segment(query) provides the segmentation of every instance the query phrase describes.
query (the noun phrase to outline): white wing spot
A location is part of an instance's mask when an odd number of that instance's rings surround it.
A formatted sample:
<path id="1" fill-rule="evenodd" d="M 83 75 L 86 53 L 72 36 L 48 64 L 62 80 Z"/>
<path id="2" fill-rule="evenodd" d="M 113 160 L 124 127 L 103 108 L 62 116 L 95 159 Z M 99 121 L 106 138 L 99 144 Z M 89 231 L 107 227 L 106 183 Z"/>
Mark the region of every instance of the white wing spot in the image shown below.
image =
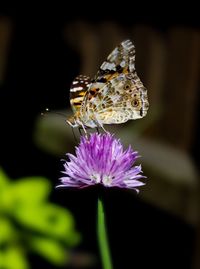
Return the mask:
<path id="1" fill-rule="evenodd" d="M 76 88 L 73 88 L 69 91 L 73 92 L 80 91 L 84 88 L 82 87 L 75 87 Z"/>
<path id="2" fill-rule="evenodd" d="M 116 70 L 115 65 L 116 64 L 112 63 L 105 62 L 101 65 L 101 69 L 105 70 L 106 69 L 112 70 Z"/>

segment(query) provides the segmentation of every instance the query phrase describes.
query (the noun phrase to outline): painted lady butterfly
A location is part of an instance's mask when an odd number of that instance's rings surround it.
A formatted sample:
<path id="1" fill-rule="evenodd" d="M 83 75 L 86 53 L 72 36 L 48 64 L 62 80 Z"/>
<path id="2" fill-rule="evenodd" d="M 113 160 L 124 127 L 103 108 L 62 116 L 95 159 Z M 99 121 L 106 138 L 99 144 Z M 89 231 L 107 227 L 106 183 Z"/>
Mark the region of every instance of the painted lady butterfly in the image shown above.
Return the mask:
<path id="1" fill-rule="evenodd" d="M 97 127 L 103 127 L 104 124 L 120 124 L 132 119 L 138 119 L 143 117 L 147 114 L 148 106 L 147 91 L 146 89 L 137 75 L 135 68 L 135 48 L 133 44 L 130 40 L 124 41 L 111 52 L 106 61 L 102 64 L 95 77 L 91 80 L 89 77 L 81 75 L 75 78 L 75 79 L 72 83 L 70 90 L 70 101 L 74 114 L 75 115 L 66 121 L 73 127 L 88 127 L 92 128 Z"/>

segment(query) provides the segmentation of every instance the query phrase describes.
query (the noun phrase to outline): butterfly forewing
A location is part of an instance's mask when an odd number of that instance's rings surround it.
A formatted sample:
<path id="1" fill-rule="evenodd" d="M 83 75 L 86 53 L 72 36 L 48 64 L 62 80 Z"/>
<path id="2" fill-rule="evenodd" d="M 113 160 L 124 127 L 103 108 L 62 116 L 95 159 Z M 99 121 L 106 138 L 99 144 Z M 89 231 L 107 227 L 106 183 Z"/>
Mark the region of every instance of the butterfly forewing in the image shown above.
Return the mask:
<path id="1" fill-rule="evenodd" d="M 70 103 L 72 108 L 74 112 L 75 113 L 80 110 L 80 108 L 82 104 L 84 97 L 89 88 L 91 84 L 91 80 L 88 76 L 80 75 L 76 77 L 72 83 L 71 87 L 70 88 Z"/>
<path id="2" fill-rule="evenodd" d="M 125 40 L 127 41 L 124 41 L 111 52 L 107 58 L 102 64 L 95 78 L 96 81 L 99 81 L 106 82 L 106 80 L 109 80 L 117 76 L 122 73 L 134 72 L 135 68 L 135 48 L 131 41 L 129 40 Z"/>

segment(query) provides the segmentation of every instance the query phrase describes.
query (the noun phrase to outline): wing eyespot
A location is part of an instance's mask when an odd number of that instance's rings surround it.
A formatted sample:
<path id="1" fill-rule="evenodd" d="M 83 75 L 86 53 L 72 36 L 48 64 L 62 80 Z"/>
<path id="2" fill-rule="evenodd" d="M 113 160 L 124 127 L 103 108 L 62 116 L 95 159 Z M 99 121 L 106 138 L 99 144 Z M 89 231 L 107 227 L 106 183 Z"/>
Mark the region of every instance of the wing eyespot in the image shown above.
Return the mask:
<path id="1" fill-rule="evenodd" d="M 123 87 L 127 90 L 131 89 L 130 88 L 130 86 L 131 85 L 127 84 Z"/>
<path id="2" fill-rule="evenodd" d="M 132 103 L 133 107 L 137 107 L 139 105 L 139 101 L 137 100 L 133 100 Z"/>

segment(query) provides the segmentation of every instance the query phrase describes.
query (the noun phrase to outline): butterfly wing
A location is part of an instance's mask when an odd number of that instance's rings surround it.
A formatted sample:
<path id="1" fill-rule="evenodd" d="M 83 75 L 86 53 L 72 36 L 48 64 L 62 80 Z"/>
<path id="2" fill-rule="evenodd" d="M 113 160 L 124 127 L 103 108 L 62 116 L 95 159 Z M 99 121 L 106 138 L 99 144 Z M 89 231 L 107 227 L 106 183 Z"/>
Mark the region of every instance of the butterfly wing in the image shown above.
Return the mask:
<path id="1" fill-rule="evenodd" d="M 96 76 L 94 81 L 89 88 L 86 94 L 81 108 L 85 114 L 90 115 L 93 113 L 95 119 L 102 124 L 122 123 L 132 119 L 136 119 L 144 117 L 146 115 L 148 108 L 147 92 L 135 70 L 135 48 L 130 40 L 126 40 L 113 50 L 106 60 L 101 66 Z"/>
<path id="2" fill-rule="evenodd" d="M 106 60 L 107 61 L 104 61 L 96 75 L 95 80 L 99 82 L 106 82 L 117 76 L 122 73 L 127 73 L 131 72 L 131 73 L 135 71 L 135 48 L 133 44 L 130 40 L 126 40 L 126 41 L 121 42 L 109 55 Z"/>
<path id="3" fill-rule="evenodd" d="M 91 84 L 91 81 L 89 77 L 88 76 L 80 75 L 76 77 L 72 83 L 72 84 L 70 88 L 70 102 L 73 112 L 75 113 L 79 111 L 83 101 L 85 95 L 89 88 Z"/>

